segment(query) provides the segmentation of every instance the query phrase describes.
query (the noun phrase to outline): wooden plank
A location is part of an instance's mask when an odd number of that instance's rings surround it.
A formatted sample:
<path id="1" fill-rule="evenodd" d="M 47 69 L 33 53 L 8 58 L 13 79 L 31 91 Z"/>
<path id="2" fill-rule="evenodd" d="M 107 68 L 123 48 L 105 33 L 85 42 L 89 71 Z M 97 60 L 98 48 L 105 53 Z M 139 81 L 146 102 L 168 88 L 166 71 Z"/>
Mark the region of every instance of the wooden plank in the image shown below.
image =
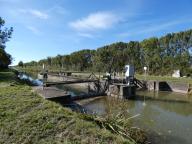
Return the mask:
<path id="1" fill-rule="evenodd" d="M 68 76 L 56 74 L 48 74 L 48 79 L 49 77 L 49 76 L 53 76 L 61 78 L 66 78 L 76 80 L 82 80 L 82 78 L 73 76 Z"/>
<path id="2" fill-rule="evenodd" d="M 94 82 L 98 82 L 98 80 L 74 80 L 72 81 L 68 81 L 54 82 L 46 82 L 45 81 L 44 86 L 48 87 L 49 86 L 58 85 L 63 84 L 61 85 L 68 84 L 74 84 L 83 83 Z"/>

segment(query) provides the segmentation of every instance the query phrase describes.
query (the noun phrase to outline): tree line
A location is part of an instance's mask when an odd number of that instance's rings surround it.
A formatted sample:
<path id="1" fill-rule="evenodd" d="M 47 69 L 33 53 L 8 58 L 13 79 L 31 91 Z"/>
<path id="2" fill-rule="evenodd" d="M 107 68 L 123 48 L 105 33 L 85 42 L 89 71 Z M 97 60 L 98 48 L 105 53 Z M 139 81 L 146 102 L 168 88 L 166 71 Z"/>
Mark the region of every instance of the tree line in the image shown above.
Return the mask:
<path id="1" fill-rule="evenodd" d="M 95 50 L 91 50 L 87 49 L 78 51 L 70 54 L 71 55 L 58 55 L 55 57 L 48 57 L 37 62 L 35 61 L 30 62 L 23 65 L 27 67 L 30 66 L 41 66 L 44 64 L 51 68 L 55 68 L 70 71 L 86 71 L 105 72 L 109 70 L 111 63 L 112 65 L 112 70 L 118 72 L 123 71 L 125 65 L 129 64 L 134 65 L 137 72 L 142 74 L 143 70 L 143 67 L 147 65 L 149 74 L 160 75 L 165 75 L 172 74 L 173 71 L 179 69 L 185 75 L 192 73 L 192 29 L 190 30 L 177 33 L 170 33 L 165 36 L 159 38 L 155 37 L 150 38 L 142 41 L 141 42 L 137 41 L 131 41 L 127 43 L 123 42 L 119 42 L 104 46 L 99 48 Z"/>

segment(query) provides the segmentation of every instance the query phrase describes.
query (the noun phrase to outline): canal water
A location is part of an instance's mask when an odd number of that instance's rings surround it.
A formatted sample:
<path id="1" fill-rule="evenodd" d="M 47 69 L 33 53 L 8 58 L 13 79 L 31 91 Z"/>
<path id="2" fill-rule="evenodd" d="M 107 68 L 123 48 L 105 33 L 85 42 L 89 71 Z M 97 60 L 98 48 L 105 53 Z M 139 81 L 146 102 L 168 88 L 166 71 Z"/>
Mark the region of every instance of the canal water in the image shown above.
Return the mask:
<path id="1" fill-rule="evenodd" d="M 135 100 L 122 100 L 124 101 L 118 100 L 118 101 L 113 98 L 105 97 L 94 100 L 84 104 L 83 106 L 89 110 L 93 111 L 100 115 L 103 115 L 109 113 L 117 113 L 120 111 L 128 111 L 130 115 L 134 116 L 135 115 L 140 115 L 132 120 L 134 126 L 144 129 L 148 134 L 152 143 L 159 144 L 192 144 L 192 107 L 191 98 L 181 94 L 165 92 L 160 92 L 156 93 L 152 92 L 137 92 L 137 96 Z"/>
<path id="2" fill-rule="evenodd" d="M 131 120 L 132 126 L 144 129 L 148 133 L 150 141 L 155 144 L 192 144 L 192 97 L 187 96 L 182 94 L 169 92 L 156 92 L 142 91 L 138 91 L 135 100 L 118 100 L 114 98 L 105 96 L 106 97 L 101 97 L 96 99 L 88 100 L 84 100 L 77 102 L 80 104 L 86 109 L 95 113 L 98 115 L 117 114 L 124 111 L 128 112 L 129 116 L 133 116 L 138 115 Z M 69 90 L 73 91 L 73 95 L 87 92 L 86 90 L 80 89 L 76 89 L 69 86 L 67 87 L 63 86 L 62 89 Z"/>

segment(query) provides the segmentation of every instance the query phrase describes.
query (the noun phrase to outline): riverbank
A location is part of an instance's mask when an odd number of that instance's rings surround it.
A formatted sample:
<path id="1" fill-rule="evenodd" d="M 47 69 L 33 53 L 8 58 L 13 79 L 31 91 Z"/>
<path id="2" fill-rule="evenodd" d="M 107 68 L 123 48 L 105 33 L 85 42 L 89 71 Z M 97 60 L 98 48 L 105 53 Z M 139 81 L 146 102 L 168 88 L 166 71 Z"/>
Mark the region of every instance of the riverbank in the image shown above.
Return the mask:
<path id="1" fill-rule="evenodd" d="M 74 112 L 67 108 L 65 108 L 58 104 L 54 102 L 45 100 L 35 93 L 33 92 L 31 87 L 25 84 L 18 80 L 16 76 L 13 72 L 8 70 L 6 71 L 0 72 L 0 99 L 1 97 L 0 106 L 0 143 L 65 143 L 130 143 L 134 143 L 131 138 L 125 135 L 120 134 L 113 131 L 113 124 L 112 126 L 103 120 L 97 120 L 90 116 Z M 130 136 L 136 139 L 138 139 L 136 135 L 133 131 Z M 102 127 L 101 123 L 109 126 Z"/>

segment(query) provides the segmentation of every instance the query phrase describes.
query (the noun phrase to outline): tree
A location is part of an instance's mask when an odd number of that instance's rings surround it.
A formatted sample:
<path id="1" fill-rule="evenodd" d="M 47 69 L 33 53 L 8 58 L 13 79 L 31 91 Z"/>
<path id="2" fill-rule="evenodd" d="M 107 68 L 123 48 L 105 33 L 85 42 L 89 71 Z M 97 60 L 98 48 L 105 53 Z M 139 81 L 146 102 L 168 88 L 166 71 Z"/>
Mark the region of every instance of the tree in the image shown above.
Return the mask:
<path id="1" fill-rule="evenodd" d="M 5 50 L 0 48 L 0 68 L 7 68 L 9 64 L 11 64 L 12 59 L 11 55 L 5 52 Z"/>
<path id="2" fill-rule="evenodd" d="M 51 57 L 47 57 L 47 63 L 50 67 L 52 64 L 52 58 Z"/>
<path id="3" fill-rule="evenodd" d="M 159 68 L 161 68 L 161 47 L 160 47 L 158 38 L 154 38 L 156 37 L 148 39 L 147 39 L 143 41 L 142 41 L 141 45 L 143 50 L 143 55 L 145 63 L 145 65 L 149 68 L 149 72 L 152 74 L 157 73 L 155 72 L 159 71 Z"/>
<path id="4" fill-rule="evenodd" d="M 0 16 L 0 68 L 7 68 L 10 63 L 11 65 L 12 58 L 10 54 L 6 53 L 5 49 L 6 47 L 5 45 L 8 40 L 9 42 L 9 40 L 11 37 L 13 30 L 12 26 L 10 29 L 6 28 L 3 29 L 3 27 L 5 23 L 5 22 Z"/>
<path id="5" fill-rule="evenodd" d="M 18 64 L 19 67 L 23 67 L 24 65 L 22 61 L 21 60 Z"/>

